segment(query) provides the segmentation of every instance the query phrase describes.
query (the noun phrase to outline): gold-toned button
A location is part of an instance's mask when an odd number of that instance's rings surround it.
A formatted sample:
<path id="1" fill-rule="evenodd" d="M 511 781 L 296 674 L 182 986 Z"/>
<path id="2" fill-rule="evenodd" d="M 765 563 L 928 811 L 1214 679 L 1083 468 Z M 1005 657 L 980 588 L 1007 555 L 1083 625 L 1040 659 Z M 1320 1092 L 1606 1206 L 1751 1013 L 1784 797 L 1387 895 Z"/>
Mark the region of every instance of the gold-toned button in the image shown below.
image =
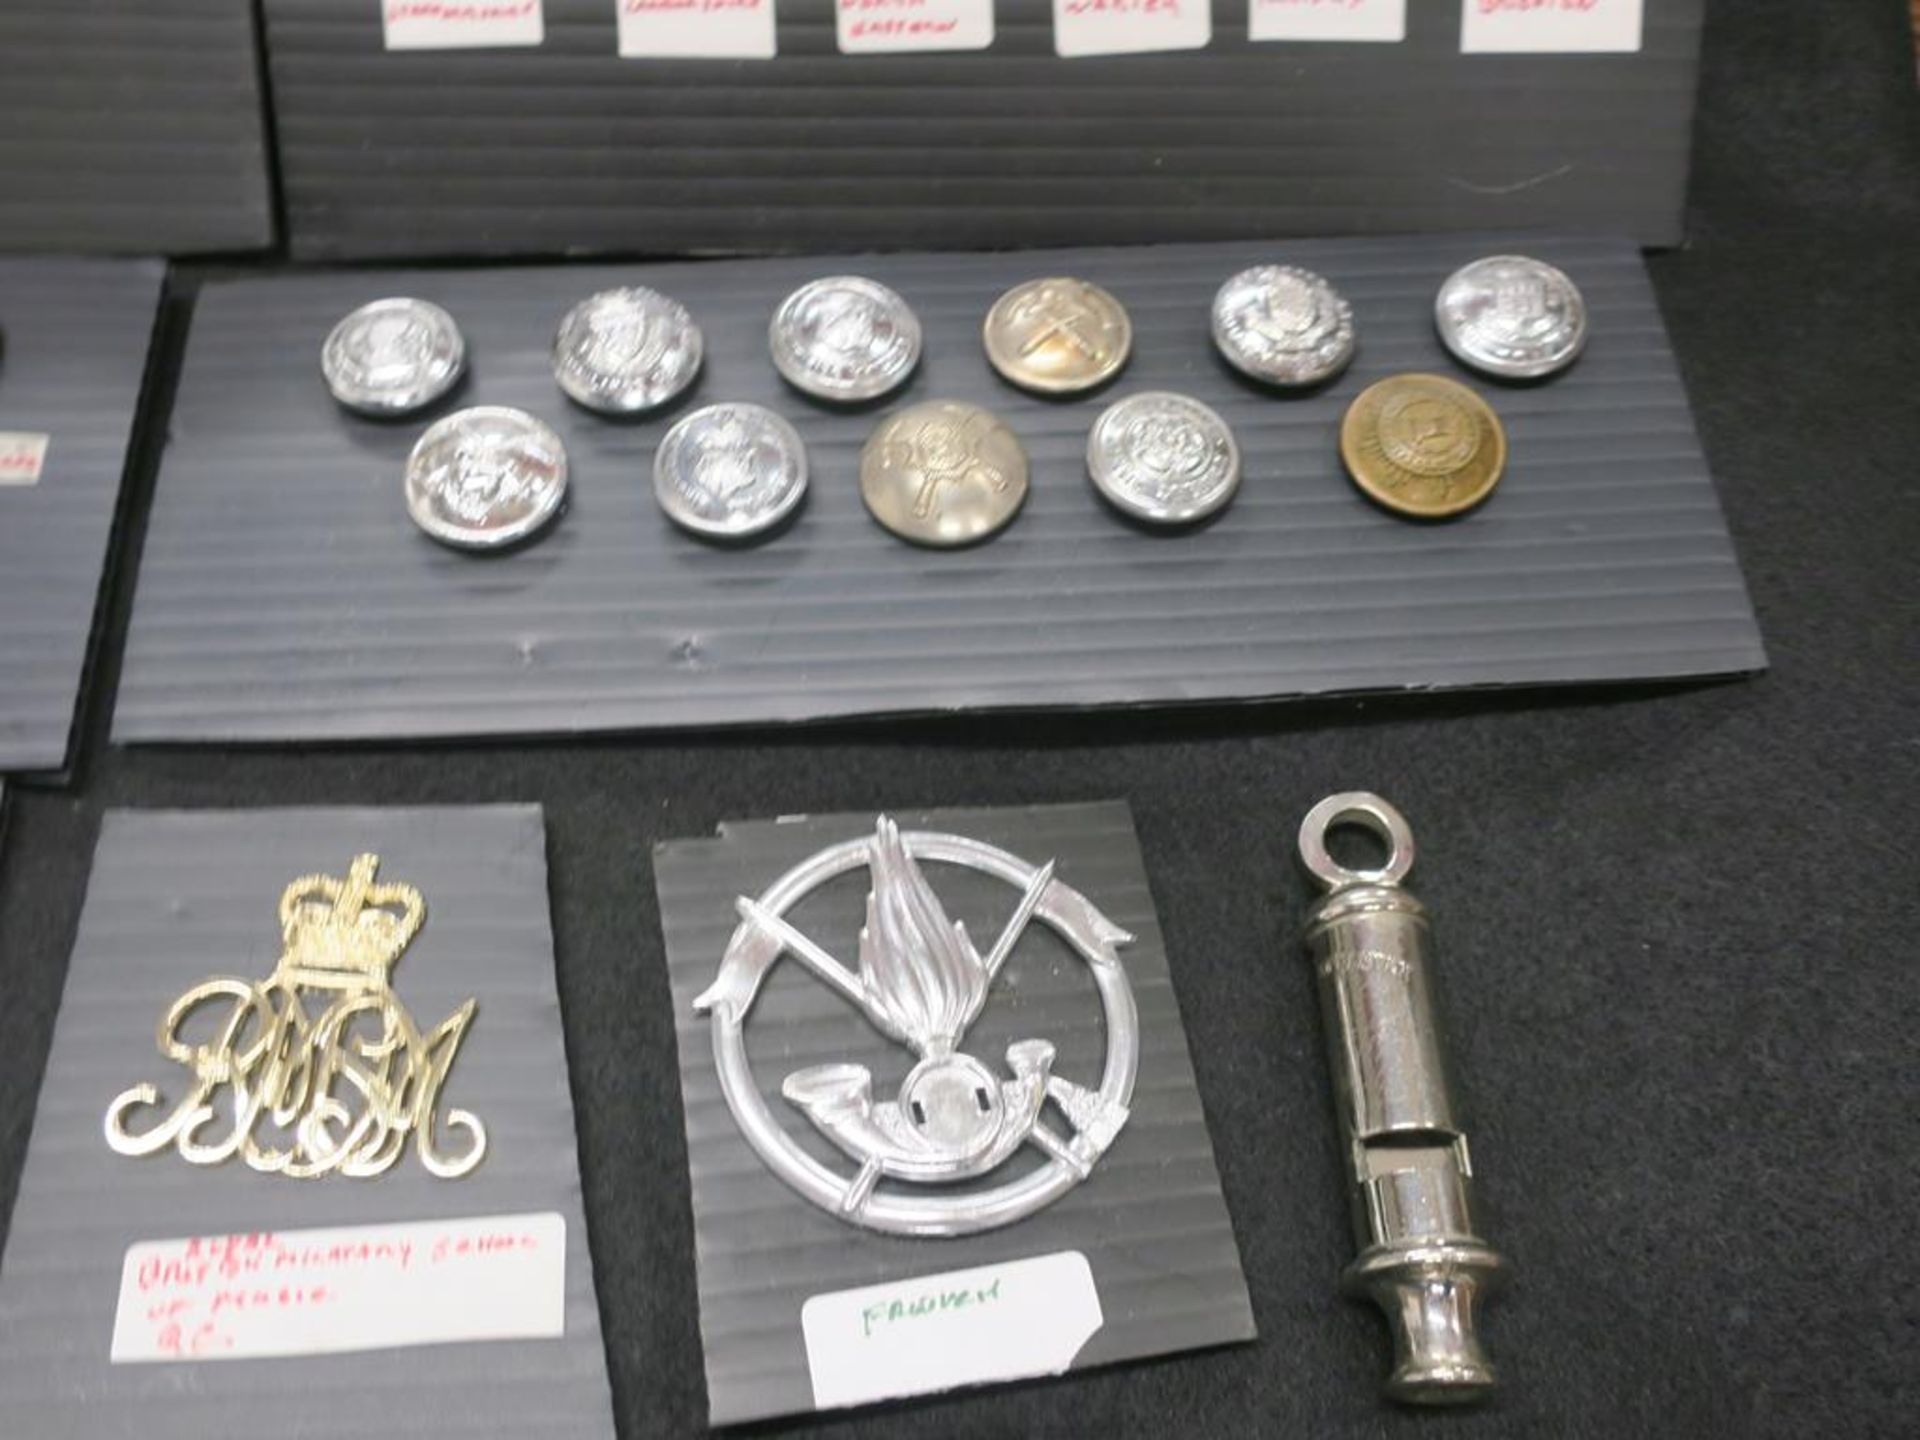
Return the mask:
<path id="1" fill-rule="evenodd" d="M 1025 282 L 1004 293 L 987 314 L 982 337 L 990 363 L 1003 378 L 1022 388 L 1045 394 L 1070 394 L 1094 388 L 1118 374 L 1130 355 L 1132 334 L 1128 313 L 1110 293 L 1088 282 L 1074 278 L 1052 277 Z"/>
<path id="2" fill-rule="evenodd" d="M 1350 406 L 1343 421 L 1340 444 L 1343 461 L 1357 486 L 1374 501 L 1397 513 L 1418 518 L 1437 519 L 1459 514 L 1483 502 L 1499 482 L 1506 460 L 1507 440 L 1497 415 L 1482 397 L 1467 387 L 1440 376 L 1416 373 L 1389 377 L 1364 390 Z"/>
<path id="3" fill-rule="evenodd" d="M 871 514 L 892 533 L 917 544 L 952 548 L 983 540 L 1006 526 L 1019 511 L 1029 488 L 1026 456 L 1015 434 L 989 410 L 957 402 L 932 401 L 912 406 L 882 421 L 863 449 L 860 471 L 862 497 Z"/>

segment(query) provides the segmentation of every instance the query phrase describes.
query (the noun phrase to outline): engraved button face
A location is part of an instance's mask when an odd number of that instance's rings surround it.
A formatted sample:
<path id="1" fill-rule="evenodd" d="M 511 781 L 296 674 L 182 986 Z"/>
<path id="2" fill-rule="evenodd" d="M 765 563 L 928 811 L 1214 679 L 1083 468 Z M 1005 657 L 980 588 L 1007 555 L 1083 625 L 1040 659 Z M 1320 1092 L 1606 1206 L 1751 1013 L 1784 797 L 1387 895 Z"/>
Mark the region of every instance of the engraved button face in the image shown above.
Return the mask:
<path id="1" fill-rule="evenodd" d="M 1173 525 L 1189 523 L 1215 513 L 1228 503 L 1240 484 L 1240 456 L 1229 426 L 1214 410 L 1188 397 L 1168 392 L 1147 392 L 1122 399 L 1104 410 L 1090 431 L 1087 453 L 1088 474 L 1103 496 L 1122 511 L 1148 522 Z"/>
<path id="2" fill-rule="evenodd" d="M 921 355 L 922 333 L 918 319 L 899 294 L 875 281 L 851 275 L 817 279 L 793 292 L 777 309 L 769 327 L 769 344 L 774 364 L 784 379 L 807 394 L 830 401 L 855 402 L 878 398 L 898 388 L 912 373 Z"/>
<path id="3" fill-rule="evenodd" d="M 935 401 L 913 406 L 884 420 L 869 439 L 861 459 L 861 491 L 868 509 L 883 526 L 904 539 L 929 546 L 950 547 L 973 543 L 994 534 L 1013 519 L 1027 495 L 1028 475 L 1026 455 L 1012 431 L 989 411 L 962 403 Z"/>
<path id="4" fill-rule="evenodd" d="M 465 342 L 453 318 L 443 308 L 423 300 L 396 297 L 377 300 L 354 310 L 335 325 L 322 346 L 322 372 L 329 389 L 339 403 L 358 412 L 379 416 L 400 416 L 422 409 L 449 393 L 465 370 Z"/>
<path id="5" fill-rule="evenodd" d="M 1566 274 L 1553 266 L 1529 257 L 1502 254 L 1477 260 L 1456 271 L 1439 289 L 1435 310 L 1437 330 L 1448 350 L 1464 364 L 1498 378 L 1534 379 L 1557 373 L 1572 364 L 1582 350 L 1587 336 L 1587 314 L 1582 294 Z"/>
<path id="6" fill-rule="evenodd" d="M 1397 513 L 1420 518 L 1441 518 L 1462 512 L 1484 501 L 1501 478 L 1506 456 L 1506 436 L 1495 413 L 1477 393 L 1453 381 L 1436 375 L 1408 374 L 1383 379 L 1357 396 L 1344 418 L 1341 435 L 1341 455 L 1356 485 L 1374 501 Z"/>
<path id="7" fill-rule="evenodd" d="M 675 398 L 694 381 L 703 360 L 703 336 L 687 310 L 676 301 L 649 288 L 634 287 L 600 292 L 577 305 L 562 320 L 553 346 L 554 377 L 564 393 L 580 404 L 599 413 L 622 415 L 651 410 Z"/>
<path id="8" fill-rule="evenodd" d="M 1212 338 L 1224 357 L 1241 372 L 1264 383 L 1286 386 L 1308 386 L 1329 380 L 1344 370 L 1353 357 L 1356 341 L 1350 306 L 1328 281 L 1311 271 L 1289 266 L 1263 265 L 1244 270 L 1230 278 L 1216 294 L 1211 315 Z"/>
<path id="9" fill-rule="evenodd" d="M 1002 377 L 1022 388 L 1045 394 L 1069 394 L 1093 388 L 1116 376 L 1129 357 L 1132 340 L 1130 320 L 1120 303 L 1106 291 L 1078 278 L 1052 277 L 1025 282 L 1004 293 L 989 311 L 983 327 L 984 344 L 991 365 Z"/>
<path id="10" fill-rule="evenodd" d="M 504 407 L 476 407 L 456 412 L 431 425 L 415 446 L 407 463 L 405 490 L 408 511 L 415 523 L 431 537 L 456 548 L 483 550 L 501 548 L 529 538 L 549 524 L 560 511 L 567 491 L 568 467 L 563 443 L 553 429 L 522 411 Z"/>
<path id="11" fill-rule="evenodd" d="M 654 479 L 656 497 L 663 511 L 679 525 L 702 536 L 742 539 L 772 529 L 799 505 L 807 488 L 808 469 L 804 443 L 786 419 L 756 404 L 730 403 L 704 407 L 680 419 L 667 433 L 655 454 Z"/>

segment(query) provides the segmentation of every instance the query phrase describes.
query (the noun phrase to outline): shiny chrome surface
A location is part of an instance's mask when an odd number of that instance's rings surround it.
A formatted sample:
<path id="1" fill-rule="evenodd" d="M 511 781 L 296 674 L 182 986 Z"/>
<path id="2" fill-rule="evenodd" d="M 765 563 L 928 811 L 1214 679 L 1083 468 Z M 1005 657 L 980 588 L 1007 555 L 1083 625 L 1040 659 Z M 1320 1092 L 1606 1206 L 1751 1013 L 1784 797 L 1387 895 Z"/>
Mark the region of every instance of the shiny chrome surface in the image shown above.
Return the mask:
<path id="1" fill-rule="evenodd" d="M 391 297 L 364 304 L 338 322 L 323 343 L 321 358 L 322 374 L 337 402 L 357 412 L 380 417 L 396 417 L 416 412 L 446 395 L 464 375 L 466 360 L 465 340 L 451 315 L 438 305 L 414 298 Z"/>
<path id="2" fill-rule="evenodd" d="M 475 407 L 450 414 L 430 427 L 415 445 L 406 465 L 405 496 L 409 515 L 426 534 L 452 547 L 475 550 L 499 549 L 527 540 L 555 520 L 568 492 L 568 463 L 563 443 L 551 428 L 527 413 L 506 407 Z"/>
<path id="3" fill-rule="evenodd" d="M 1306 943 L 1317 977 L 1360 1254 L 1343 1277 L 1348 1292 L 1368 1297 L 1384 1311 L 1394 1335 L 1397 1358 L 1386 1387 L 1392 1397 L 1412 1404 L 1453 1404 L 1481 1399 L 1495 1386 L 1495 1373 L 1477 1334 L 1478 1306 L 1505 1270 L 1503 1260 L 1476 1235 L 1471 1208 L 1472 1168 L 1467 1139 L 1452 1103 L 1430 985 L 1430 944 L 1426 908 L 1400 886 L 1414 859 L 1414 837 L 1398 811 L 1374 794 L 1351 792 L 1330 796 L 1307 813 L 1299 832 L 1299 858 L 1314 881 L 1327 891 L 1308 913 Z M 1334 860 L 1326 845 L 1327 832 L 1346 824 L 1369 830 L 1386 846 L 1386 859 L 1375 869 L 1353 870 Z"/>
<path id="4" fill-rule="evenodd" d="M 963 835 L 904 831 L 880 816 L 873 834 L 823 849 L 782 876 L 758 897 L 736 901 L 740 922 L 729 940 L 714 983 L 694 1004 L 711 1018 L 716 1067 L 730 1110 L 750 1146 L 781 1180 L 818 1207 L 854 1225 L 894 1234 L 950 1238 L 1010 1224 L 1050 1204 L 1089 1176 L 1126 1123 L 1139 1061 L 1139 1015 L 1117 949 L 1133 939 L 1055 875 L 1052 862 L 1038 866 Z M 780 1093 L 854 1168 L 852 1175 L 815 1159 L 774 1116 L 748 1062 L 744 1028 L 761 984 L 774 965 L 788 955 L 857 1010 L 881 1033 L 917 1056 L 895 1099 L 875 1100 L 871 1071 L 854 1063 L 817 1064 L 785 1075 Z M 1087 964 L 1104 1012 L 1107 1051 L 1097 1090 L 1052 1073 L 1056 1047 L 1043 1037 L 1019 1038 L 1005 1048 L 1005 1071 L 961 1050 L 968 1029 L 986 1006 L 994 980 L 1034 921 L 1049 927 Z M 984 955 L 949 917 L 920 866 L 924 860 L 971 868 L 1003 882 L 1016 893 L 1010 917 Z M 857 967 L 845 965 L 786 917 L 810 895 L 838 876 L 865 869 L 870 883 Z M 998 1184 L 959 1185 L 988 1178 L 1029 1144 L 1041 1153 L 1042 1163 Z M 1065 1133 L 1041 1113 L 1050 1100 L 1069 1125 Z"/>
<path id="5" fill-rule="evenodd" d="M 1586 305 L 1579 289 L 1565 273 L 1548 263 L 1526 256 L 1500 255 L 1479 259 L 1459 269 L 1440 286 L 1435 305 L 1436 328 L 1445 346 L 1461 363 L 1495 377 L 1514 380 L 1539 379 L 1571 366 L 1585 345 L 1588 326 Z"/>
<path id="6" fill-rule="evenodd" d="M 1328 281 L 1316 273 L 1294 266 L 1264 265 L 1247 268 L 1228 279 L 1216 294 L 1211 313 L 1211 333 L 1218 350 L 1235 368 L 1254 379 L 1277 386 L 1308 386 L 1327 381 L 1345 370 L 1356 350 L 1356 336 L 1350 305 Z"/>
<path id="7" fill-rule="evenodd" d="M 828 401 L 851 403 L 879 398 L 903 385 L 919 362 L 922 344 L 921 324 L 905 300 L 891 288 L 862 276 L 831 276 L 809 282 L 789 295 L 777 309 L 769 325 L 769 344 L 773 362 L 784 379 L 805 393 Z"/>
<path id="8" fill-rule="evenodd" d="M 644 286 L 601 291 L 575 306 L 561 321 L 552 349 L 556 382 L 571 399 L 592 410 L 611 415 L 636 414 L 667 404 L 693 383 L 703 361 L 703 334 L 681 303 Z"/>
<path id="9" fill-rule="evenodd" d="M 1219 511 L 1232 497 L 1240 484 L 1241 464 L 1238 448 L 1228 423 L 1211 408 L 1185 395 L 1154 391 L 1131 395 L 1104 409 L 1090 430 L 1087 449 L 1088 475 L 1103 497 L 1123 512 L 1151 524 L 1186 525 Z"/>
<path id="10" fill-rule="evenodd" d="M 690 531 L 712 538 L 735 539 L 761 534 L 778 525 L 802 502 L 808 485 L 808 463 L 804 442 L 791 424 L 771 410 L 744 402 L 706 406 L 679 419 L 663 438 L 655 454 L 654 479 L 656 499 L 669 518 Z"/>

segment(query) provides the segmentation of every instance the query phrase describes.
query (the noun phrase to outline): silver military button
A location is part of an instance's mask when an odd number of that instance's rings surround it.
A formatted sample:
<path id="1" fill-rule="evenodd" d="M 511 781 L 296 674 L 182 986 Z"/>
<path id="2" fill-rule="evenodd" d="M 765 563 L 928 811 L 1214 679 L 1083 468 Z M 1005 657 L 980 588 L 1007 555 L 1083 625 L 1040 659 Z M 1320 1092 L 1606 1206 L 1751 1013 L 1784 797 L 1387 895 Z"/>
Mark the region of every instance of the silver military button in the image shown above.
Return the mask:
<path id="1" fill-rule="evenodd" d="M 400 416 L 422 409 L 450 392 L 465 370 L 465 342 L 452 316 L 440 306 L 414 298 L 395 297 L 376 300 L 353 311 L 336 324 L 323 344 L 321 361 L 324 379 L 337 401 L 355 411 L 376 416 Z"/>
<path id="2" fill-rule="evenodd" d="M 1478 259 L 1456 271 L 1440 286 L 1435 307 L 1436 326 L 1444 345 L 1460 362 L 1497 378 L 1532 379 L 1554 374 L 1571 364 L 1580 353 L 1587 336 L 1587 312 L 1581 292 L 1562 270 L 1536 259 L 1512 254 Z"/>
<path id="3" fill-rule="evenodd" d="M 774 366 L 788 382 L 809 395 L 830 401 L 860 402 L 891 393 L 908 379 L 920 359 L 922 340 L 921 324 L 903 298 L 889 287 L 861 276 L 837 276 L 814 280 L 791 293 L 776 310 L 768 330 Z"/>
<path id="4" fill-rule="evenodd" d="M 459 410 L 430 426 L 414 447 L 406 465 L 405 491 L 409 515 L 432 538 L 458 548 L 478 550 L 498 549 L 531 537 L 551 522 L 562 508 L 568 485 L 568 462 L 560 437 L 544 423 L 517 409 L 489 406 Z"/>
<path id="5" fill-rule="evenodd" d="M 560 324 L 552 350 L 556 382 L 571 399 L 602 414 L 626 415 L 653 409 L 675 398 L 693 382 L 703 360 L 703 336 L 687 310 L 675 300 L 643 286 L 598 292 L 569 311 Z"/>
<path id="6" fill-rule="evenodd" d="M 801 503 L 809 481 L 805 446 L 793 426 L 775 412 L 754 404 L 727 403 L 703 407 L 682 418 L 666 433 L 655 454 L 654 479 L 656 497 L 663 511 L 676 523 L 702 536 L 731 539 L 758 535 L 777 525 Z"/>
<path id="7" fill-rule="evenodd" d="M 1191 398 L 1170 392 L 1145 392 L 1127 397 L 1107 407 L 1096 420 L 1089 435 L 1087 455 L 1088 474 L 1102 495 L 1123 512 L 1150 523 L 1173 525 L 1192 523 L 1225 507 L 1237 489 L 1241 471 L 1239 451 L 1229 426 L 1214 410 Z"/>
<path id="8" fill-rule="evenodd" d="M 1355 353 L 1355 332 L 1350 305 L 1327 280 L 1313 272 L 1292 266 L 1262 265 L 1243 270 L 1225 282 L 1213 301 L 1211 324 L 1213 340 L 1226 360 L 1251 378 L 1273 385 L 1306 386 L 1329 380 L 1345 369 Z"/>

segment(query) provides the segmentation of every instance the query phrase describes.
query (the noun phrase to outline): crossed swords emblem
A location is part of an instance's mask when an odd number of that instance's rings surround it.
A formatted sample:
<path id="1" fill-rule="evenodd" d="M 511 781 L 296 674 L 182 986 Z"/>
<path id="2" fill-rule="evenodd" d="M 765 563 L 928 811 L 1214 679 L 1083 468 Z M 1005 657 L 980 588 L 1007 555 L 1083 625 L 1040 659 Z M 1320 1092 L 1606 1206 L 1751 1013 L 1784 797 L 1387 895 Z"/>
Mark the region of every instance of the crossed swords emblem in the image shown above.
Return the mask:
<path id="1" fill-rule="evenodd" d="M 895 1233 L 966 1234 L 1023 1217 L 1086 1178 L 1126 1123 L 1138 1052 L 1138 1020 L 1117 949 L 1133 939 L 1055 875 L 1052 861 L 1035 868 L 999 849 L 959 836 L 904 832 L 881 816 L 871 837 L 828 848 L 789 872 L 760 898 L 735 901 L 739 920 L 714 983 L 693 1003 L 712 1018 L 721 1084 L 747 1139 L 783 1180 L 844 1219 Z M 781 955 L 789 955 L 859 1010 L 876 1029 L 918 1056 L 893 1100 L 876 1100 L 868 1067 L 850 1062 L 811 1066 L 786 1075 L 780 1093 L 859 1168 L 850 1181 L 813 1160 L 773 1121 L 747 1068 L 741 1030 L 762 980 Z M 1051 1073 L 1057 1048 L 1042 1037 L 1017 1040 L 1006 1049 L 1007 1078 L 959 1047 L 984 1006 L 994 980 L 1036 918 L 1067 940 L 1092 969 L 1107 1017 L 1107 1063 L 1098 1091 Z M 944 908 L 919 866 L 921 857 L 966 865 L 1020 886 L 1020 901 L 984 956 Z M 871 875 L 857 968 L 848 967 L 781 913 L 828 879 L 864 865 Z M 892 1195 L 878 1188 L 884 1178 L 914 1189 L 985 1177 L 1029 1143 L 1048 1157 L 1041 1169 L 1001 1187 Z M 1050 1100 L 1071 1129 L 1064 1135 L 1043 1114 Z"/>

